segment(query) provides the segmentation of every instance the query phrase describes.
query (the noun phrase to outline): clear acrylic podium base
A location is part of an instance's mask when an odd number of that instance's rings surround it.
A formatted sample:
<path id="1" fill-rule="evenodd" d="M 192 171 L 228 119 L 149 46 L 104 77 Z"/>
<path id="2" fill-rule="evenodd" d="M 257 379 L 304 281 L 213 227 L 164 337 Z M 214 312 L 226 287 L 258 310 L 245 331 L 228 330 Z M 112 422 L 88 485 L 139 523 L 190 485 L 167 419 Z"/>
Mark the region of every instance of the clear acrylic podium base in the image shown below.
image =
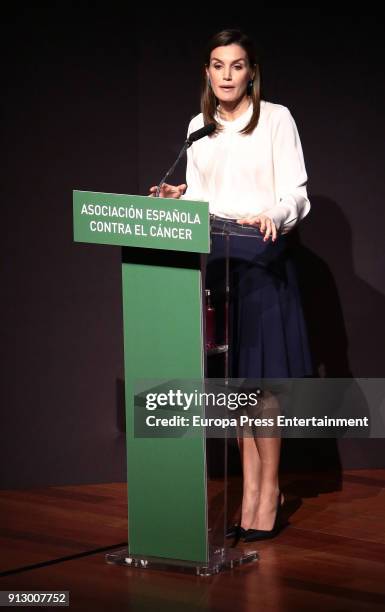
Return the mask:
<path id="1" fill-rule="evenodd" d="M 145 556 L 130 556 L 127 548 L 120 549 L 105 555 L 106 562 L 110 564 L 116 564 L 139 569 L 155 569 L 157 570 L 189 573 L 201 576 L 208 576 L 216 574 L 224 570 L 232 569 L 237 566 L 256 561 L 259 559 L 259 555 L 256 551 L 252 551 L 225 547 L 227 548 L 210 548 L 209 562 L 195 562 L 182 560 Z"/>

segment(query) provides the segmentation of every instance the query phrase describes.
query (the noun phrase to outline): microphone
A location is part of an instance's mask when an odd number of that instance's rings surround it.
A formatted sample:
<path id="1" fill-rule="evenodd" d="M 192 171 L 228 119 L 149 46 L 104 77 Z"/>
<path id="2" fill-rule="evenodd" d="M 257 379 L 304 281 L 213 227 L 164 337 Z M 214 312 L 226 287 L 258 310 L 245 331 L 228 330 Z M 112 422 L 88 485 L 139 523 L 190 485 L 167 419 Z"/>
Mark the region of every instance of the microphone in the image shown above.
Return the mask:
<path id="1" fill-rule="evenodd" d="M 166 180 L 173 172 L 177 164 L 182 156 L 185 152 L 193 143 L 202 138 L 210 134 L 215 131 L 216 127 L 215 123 L 209 123 L 189 135 L 184 144 L 175 162 L 174 163 L 161 180 L 157 188 L 156 192 L 155 197 L 159 197 L 159 194 L 162 186 L 166 181 Z"/>
<path id="2" fill-rule="evenodd" d="M 216 127 L 215 123 L 209 123 L 189 135 L 186 141 L 187 144 L 188 142 L 188 146 L 190 146 L 195 142 L 200 139 L 210 134 L 214 131 L 215 131 Z"/>

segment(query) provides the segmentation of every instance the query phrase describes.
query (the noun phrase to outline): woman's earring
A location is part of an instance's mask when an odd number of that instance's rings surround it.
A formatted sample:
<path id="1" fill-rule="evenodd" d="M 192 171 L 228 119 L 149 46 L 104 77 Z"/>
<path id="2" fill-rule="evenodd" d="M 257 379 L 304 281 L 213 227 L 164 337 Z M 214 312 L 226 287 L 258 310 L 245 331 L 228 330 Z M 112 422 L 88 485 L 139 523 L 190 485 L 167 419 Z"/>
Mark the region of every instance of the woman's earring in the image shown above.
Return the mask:
<path id="1" fill-rule="evenodd" d="M 211 81 L 209 77 L 207 77 L 208 88 L 209 86 L 210 90 L 212 88 L 211 83 Z"/>
<path id="2" fill-rule="evenodd" d="M 253 88 L 253 81 L 254 83 L 253 79 L 251 79 L 248 81 L 247 88 L 247 94 L 250 95 L 251 95 Z"/>

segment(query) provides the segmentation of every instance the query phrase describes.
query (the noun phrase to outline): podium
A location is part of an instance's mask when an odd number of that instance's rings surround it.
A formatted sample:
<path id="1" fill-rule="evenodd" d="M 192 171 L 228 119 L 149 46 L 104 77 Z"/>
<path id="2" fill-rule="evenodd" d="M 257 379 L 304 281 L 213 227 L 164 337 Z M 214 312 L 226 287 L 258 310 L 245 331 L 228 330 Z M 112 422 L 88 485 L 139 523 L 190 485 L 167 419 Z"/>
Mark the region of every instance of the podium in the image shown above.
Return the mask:
<path id="1" fill-rule="evenodd" d="M 128 548 L 106 554 L 106 561 L 141 568 L 152 567 L 193 572 L 200 575 L 209 575 L 238 564 L 257 560 L 258 554 L 254 551 L 245 552 L 228 546 L 224 536 L 227 523 L 226 464 L 222 483 L 216 484 L 216 510 L 210 504 L 206 458 L 206 441 L 204 428 L 192 436 L 186 435 L 180 427 L 172 437 L 143 434 L 138 417 L 144 418 L 147 408 L 143 401 L 149 388 L 159 397 L 166 381 L 188 380 L 204 382 L 205 370 L 204 305 L 204 277 L 205 255 L 210 251 L 210 221 L 208 203 L 120 194 L 73 191 L 74 240 L 78 242 L 122 246 L 122 287 L 124 344 L 128 499 Z M 152 416 L 176 414 L 171 405 L 151 411 Z M 204 415 L 204 407 L 197 412 Z"/>

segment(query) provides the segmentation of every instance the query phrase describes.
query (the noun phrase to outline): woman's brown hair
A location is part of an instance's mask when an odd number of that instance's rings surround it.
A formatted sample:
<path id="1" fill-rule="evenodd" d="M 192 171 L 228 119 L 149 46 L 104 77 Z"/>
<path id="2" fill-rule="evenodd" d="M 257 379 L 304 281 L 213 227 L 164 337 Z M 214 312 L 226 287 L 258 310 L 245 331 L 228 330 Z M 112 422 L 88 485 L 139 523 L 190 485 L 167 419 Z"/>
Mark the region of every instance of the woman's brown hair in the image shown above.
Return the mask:
<path id="1" fill-rule="evenodd" d="M 201 98 L 201 111 L 203 115 L 204 124 L 212 123 L 216 123 L 216 131 L 222 130 L 222 126 L 216 121 L 215 116 L 217 109 L 217 99 L 214 94 L 207 78 L 206 71 L 210 64 L 211 53 L 215 48 L 232 44 L 236 44 L 243 48 L 247 55 L 249 66 L 256 72 L 251 84 L 248 88 L 247 93 L 250 97 L 253 107 L 253 112 L 249 123 L 239 132 L 243 134 L 249 134 L 254 130 L 258 123 L 260 111 L 260 73 L 255 48 L 251 39 L 241 31 L 236 29 L 228 29 L 215 34 L 209 42 L 206 51 L 204 61 Z"/>

